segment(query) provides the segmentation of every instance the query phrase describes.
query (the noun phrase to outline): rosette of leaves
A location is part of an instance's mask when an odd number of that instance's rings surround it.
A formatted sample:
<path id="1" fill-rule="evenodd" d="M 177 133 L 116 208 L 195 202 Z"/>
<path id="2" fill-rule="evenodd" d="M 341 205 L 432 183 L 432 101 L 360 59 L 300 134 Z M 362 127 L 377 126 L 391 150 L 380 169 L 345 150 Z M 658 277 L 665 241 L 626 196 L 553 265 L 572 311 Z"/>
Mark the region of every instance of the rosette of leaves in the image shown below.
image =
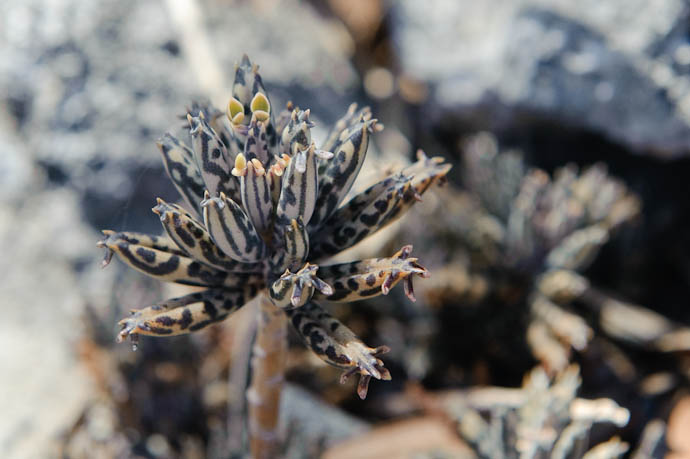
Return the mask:
<path id="1" fill-rule="evenodd" d="M 338 264 L 320 264 L 325 260 L 348 248 L 401 217 L 434 184 L 444 179 L 450 167 L 440 158 L 428 158 L 420 151 L 417 162 L 367 188 L 364 192 L 346 199 L 365 159 L 370 136 L 382 128 L 367 107 L 358 110 L 353 103 L 318 148 L 312 140 L 310 112 L 288 105 L 276 115 L 257 69 L 246 56 L 236 68 L 232 95 L 225 114 L 204 104 L 195 104 L 185 116 L 190 128 L 191 147 L 169 133 L 158 141 L 167 173 L 186 203 L 185 207 L 158 199 L 153 211 L 159 215 L 165 234 L 161 236 L 127 232 L 104 231 L 106 237 L 98 245 L 107 249 L 104 265 L 116 254 L 124 263 L 156 279 L 201 287 L 201 290 L 139 309 L 120 322 L 119 341 L 127 337 L 135 341 L 139 335 L 168 336 L 196 331 L 226 318 L 257 296 L 261 311 L 253 361 L 253 382 L 248 394 L 253 455 L 263 455 L 253 441 L 275 444 L 275 423 L 285 352 L 284 322 L 288 319 L 307 346 L 328 364 L 344 369 L 342 380 L 357 373 L 360 377 L 357 392 L 364 399 L 371 378 L 386 380 L 391 378 L 380 357 L 388 347 L 370 348 L 318 303 L 322 300 L 348 302 L 387 293 L 402 280 L 407 296 L 414 300 L 412 277 L 429 275 L 412 255 L 408 244 L 391 256 Z"/>

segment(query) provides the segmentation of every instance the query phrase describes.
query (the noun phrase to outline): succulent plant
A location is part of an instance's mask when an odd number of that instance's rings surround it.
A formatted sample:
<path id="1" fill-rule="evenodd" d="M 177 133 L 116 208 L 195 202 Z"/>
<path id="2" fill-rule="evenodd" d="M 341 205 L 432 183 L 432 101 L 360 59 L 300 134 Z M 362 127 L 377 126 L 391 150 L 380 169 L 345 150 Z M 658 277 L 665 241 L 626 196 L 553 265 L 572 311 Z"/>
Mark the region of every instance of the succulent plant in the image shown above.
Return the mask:
<path id="1" fill-rule="evenodd" d="M 322 261 L 348 248 L 402 216 L 432 184 L 442 181 L 450 168 L 441 158 L 428 158 L 420 151 L 417 162 L 374 184 L 356 196 L 346 199 L 365 159 L 370 136 L 382 128 L 367 107 L 358 110 L 354 103 L 335 125 L 319 148 L 312 142 L 310 112 L 288 105 L 276 117 L 256 66 L 245 56 L 236 68 L 232 95 L 225 115 L 207 104 L 194 104 L 186 114 L 191 140 L 191 149 L 168 132 L 158 143 L 167 172 L 188 207 L 158 199 L 153 211 L 158 214 L 166 234 L 161 236 L 129 232 L 104 231 L 105 237 L 98 245 L 107 249 L 104 265 L 116 254 L 129 266 L 160 280 L 196 286 L 204 289 L 139 309 L 121 321 L 120 341 L 128 337 L 135 343 L 139 335 L 168 336 L 195 331 L 222 320 L 258 296 L 261 307 L 253 364 L 254 381 L 248 395 L 250 405 L 277 405 L 275 389 L 266 386 L 280 386 L 285 342 L 284 322 L 287 317 L 308 347 L 327 363 L 344 369 L 343 380 L 354 374 L 360 375 L 357 393 L 364 399 L 371 378 L 386 380 L 391 378 L 380 357 L 388 347 L 371 348 L 363 343 L 356 335 L 315 301 L 352 301 L 387 293 L 396 284 L 403 280 L 406 294 L 414 301 L 412 277 L 429 275 L 411 254 L 412 246 L 406 245 L 389 258 L 372 258 L 349 263 L 320 265 Z M 275 420 L 262 420 L 260 413 L 250 431 L 271 438 Z"/>
<path id="2" fill-rule="evenodd" d="M 615 437 L 587 449 L 591 434 L 596 424 L 605 423 L 623 427 L 629 422 L 630 412 L 608 397 L 593 400 L 576 397 L 581 381 L 578 365 L 570 365 L 552 381 L 541 367 L 537 367 L 527 374 L 521 389 L 494 387 L 475 388 L 466 393 L 450 392 L 440 397 L 443 408 L 457 421 L 460 435 L 472 445 L 480 457 L 502 458 L 525 457 L 540 457 L 563 458 L 567 457 L 608 458 L 619 457 L 628 450 L 628 445 Z"/>
<path id="3" fill-rule="evenodd" d="M 616 230 L 639 214 L 640 201 L 622 182 L 608 175 L 605 165 L 599 163 L 579 171 L 573 163 L 557 169 L 552 176 L 539 168 L 529 168 L 517 151 L 499 152 L 497 142 L 490 134 L 482 133 L 472 137 L 466 142 L 463 157 L 463 179 L 466 191 L 448 190 L 441 199 L 440 218 L 430 218 L 426 229 L 451 248 L 443 253 L 446 268 L 441 269 L 427 290 L 430 301 L 438 303 L 439 295 L 454 303 L 462 297 L 464 302 L 479 301 L 510 304 L 526 303 L 527 321 L 527 341 L 535 357 L 554 372 L 568 367 L 571 349 L 583 350 L 593 336 L 592 330 L 584 318 L 574 310 L 573 303 L 583 300 L 585 292 L 594 292 L 589 282 L 582 274 Z M 512 331 L 515 324 L 511 322 L 506 329 Z"/>

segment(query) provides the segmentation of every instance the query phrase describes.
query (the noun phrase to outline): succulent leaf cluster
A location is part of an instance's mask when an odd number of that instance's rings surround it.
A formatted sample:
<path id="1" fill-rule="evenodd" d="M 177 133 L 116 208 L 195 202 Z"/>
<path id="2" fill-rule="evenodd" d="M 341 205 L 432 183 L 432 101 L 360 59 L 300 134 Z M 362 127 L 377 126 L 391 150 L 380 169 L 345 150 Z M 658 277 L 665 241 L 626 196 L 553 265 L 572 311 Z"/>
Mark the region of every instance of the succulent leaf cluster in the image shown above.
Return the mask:
<path id="1" fill-rule="evenodd" d="M 275 114 L 257 68 L 245 56 L 236 68 L 232 96 L 224 113 L 206 104 L 194 104 L 185 115 L 189 128 L 191 147 L 167 132 L 158 142 L 167 173 L 184 200 L 186 207 L 158 199 L 153 210 L 160 218 L 165 234 L 161 236 L 129 232 L 104 231 L 105 237 L 98 245 L 107 249 L 104 265 L 115 255 L 131 267 L 159 280 L 203 287 L 198 291 L 137 310 L 121 321 L 119 340 L 145 335 L 168 336 L 195 331 L 222 320 L 263 292 L 273 304 L 286 314 L 305 343 L 325 362 L 345 370 L 344 378 L 359 373 L 358 394 L 364 399 L 370 378 L 391 379 L 379 356 L 388 349 L 367 347 L 349 328 L 333 317 L 315 300 L 352 301 L 386 293 L 402 280 L 407 296 L 414 300 L 412 277 L 429 275 L 411 254 L 409 244 L 388 258 L 372 258 L 349 263 L 320 265 L 321 261 L 347 249 L 402 216 L 432 184 L 442 181 L 450 168 L 441 158 L 428 158 L 420 151 L 417 162 L 378 182 L 344 202 L 364 162 L 371 134 L 383 129 L 367 107 L 358 110 L 354 103 L 334 126 L 319 149 L 312 140 L 310 113 L 288 103 L 285 109 Z"/>
<path id="2" fill-rule="evenodd" d="M 479 134 L 467 142 L 464 158 L 464 181 L 473 196 L 474 212 L 480 216 L 467 230 L 482 242 L 480 261 L 529 279 L 532 284 L 527 299 L 531 316 L 526 338 L 534 355 L 552 370 L 563 370 L 569 362 L 569 347 L 584 350 L 593 333 L 583 318 L 567 309 L 572 301 L 581 297 L 589 287 L 589 281 L 579 273 L 590 265 L 610 236 L 619 226 L 635 217 L 640 211 L 640 200 L 620 181 L 609 176 L 603 164 L 596 164 L 580 171 L 573 163 L 557 169 L 553 176 L 538 168 L 528 168 L 518 152 L 499 153 L 495 140 L 487 134 Z"/>
<path id="3" fill-rule="evenodd" d="M 480 457 L 550 457 L 555 458 L 578 457 L 619 457 L 628 450 L 628 445 L 615 436 L 588 449 L 591 432 L 596 424 L 604 423 L 622 427 L 629 422 L 630 412 L 610 398 L 590 399 L 576 397 L 581 381 L 579 369 L 576 365 L 570 365 L 554 380 L 550 380 L 545 371 L 537 366 L 526 376 L 522 388 L 514 389 L 495 387 L 480 388 L 462 396 L 451 394 L 445 397 L 446 410 L 457 420 L 459 433 L 473 446 Z"/>

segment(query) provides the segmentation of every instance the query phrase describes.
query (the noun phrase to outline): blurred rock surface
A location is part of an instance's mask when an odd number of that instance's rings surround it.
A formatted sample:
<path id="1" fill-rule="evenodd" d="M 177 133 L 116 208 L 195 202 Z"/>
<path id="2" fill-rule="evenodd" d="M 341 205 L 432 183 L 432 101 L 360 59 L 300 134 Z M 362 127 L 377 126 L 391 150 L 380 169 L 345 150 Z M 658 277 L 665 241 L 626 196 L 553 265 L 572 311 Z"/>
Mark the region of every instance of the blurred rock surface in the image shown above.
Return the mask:
<path id="1" fill-rule="evenodd" d="M 392 7 L 392 32 L 404 75 L 430 83 L 432 91 L 427 104 L 428 119 L 456 132 L 461 123 L 469 130 L 490 129 L 498 133 L 543 125 L 564 125 L 569 128 L 595 131 L 633 150 L 665 158 L 687 156 L 690 150 L 690 46 L 687 30 L 690 8 L 682 0 L 628 1 L 508 0 L 485 2 L 438 0 L 430 3 L 402 0 Z"/>

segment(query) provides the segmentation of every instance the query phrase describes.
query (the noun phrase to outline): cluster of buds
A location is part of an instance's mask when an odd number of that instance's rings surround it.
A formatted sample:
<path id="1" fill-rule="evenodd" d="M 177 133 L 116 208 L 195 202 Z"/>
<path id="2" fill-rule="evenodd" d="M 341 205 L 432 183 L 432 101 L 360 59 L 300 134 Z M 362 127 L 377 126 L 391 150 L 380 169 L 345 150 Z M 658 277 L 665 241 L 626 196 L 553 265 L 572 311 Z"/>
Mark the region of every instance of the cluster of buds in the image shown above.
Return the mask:
<path id="1" fill-rule="evenodd" d="M 417 162 L 367 188 L 363 193 L 345 200 L 364 162 L 371 134 L 383 129 L 367 107 L 358 110 L 354 103 L 335 125 L 319 148 L 312 142 L 310 112 L 288 105 L 276 116 L 257 69 L 245 56 L 237 67 L 230 101 L 225 114 L 205 104 L 195 104 L 185 116 L 190 128 L 191 148 L 169 133 L 158 142 L 167 173 L 185 201 L 186 207 L 158 199 L 153 211 L 159 216 L 166 235 L 158 236 L 129 232 L 104 231 L 106 237 L 98 245 L 107 249 L 105 265 L 115 253 L 127 265 L 160 280 L 202 287 L 199 291 L 142 308 L 121 321 L 120 340 L 145 335 L 169 336 L 195 331 L 222 320 L 260 294 L 265 294 L 276 308 L 284 312 L 306 344 L 324 361 L 345 370 L 344 377 L 360 374 L 359 395 L 364 399 L 370 378 L 391 379 L 379 357 L 387 347 L 369 348 L 355 334 L 318 304 L 319 300 L 347 302 L 384 294 L 402 280 L 407 294 L 413 300 L 412 276 L 428 277 L 428 271 L 417 263 L 408 244 L 389 258 L 372 258 L 349 263 L 320 265 L 321 261 L 338 254 L 402 216 L 432 184 L 442 181 L 451 167 L 438 158 L 429 158 L 420 152 Z"/>

